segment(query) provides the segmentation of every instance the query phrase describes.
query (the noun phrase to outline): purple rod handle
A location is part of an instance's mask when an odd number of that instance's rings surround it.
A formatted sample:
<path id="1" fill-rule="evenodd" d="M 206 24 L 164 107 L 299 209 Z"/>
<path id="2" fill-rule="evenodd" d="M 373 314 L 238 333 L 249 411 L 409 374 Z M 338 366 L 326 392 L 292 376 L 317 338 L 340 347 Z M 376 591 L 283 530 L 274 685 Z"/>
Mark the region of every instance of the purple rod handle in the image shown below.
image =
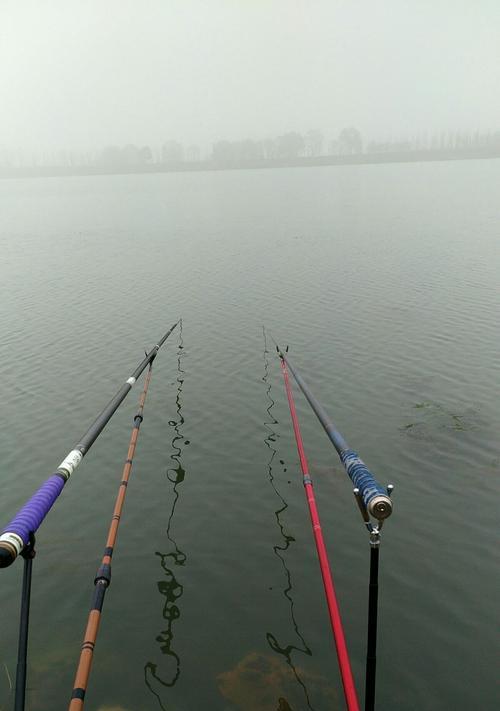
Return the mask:
<path id="1" fill-rule="evenodd" d="M 35 493 L 17 513 L 0 535 L 0 567 L 7 567 L 21 552 L 28 542 L 30 533 L 35 533 L 60 494 L 65 484 L 65 480 L 61 474 L 54 474 L 45 481 Z"/>

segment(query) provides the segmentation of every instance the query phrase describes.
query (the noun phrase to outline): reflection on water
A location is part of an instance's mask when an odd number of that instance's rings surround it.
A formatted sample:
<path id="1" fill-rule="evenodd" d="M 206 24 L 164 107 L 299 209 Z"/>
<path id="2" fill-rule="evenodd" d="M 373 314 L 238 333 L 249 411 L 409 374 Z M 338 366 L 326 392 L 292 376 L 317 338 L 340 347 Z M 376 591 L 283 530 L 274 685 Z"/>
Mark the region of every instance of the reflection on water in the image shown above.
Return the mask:
<path id="1" fill-rule="evenodd" d="M 292 659 L 292 655 L 294 651 L 311 656 L 311 651 L 299 629 L 295 615 L 292 593 L 293 588 L 290 571 L 286 565 L 285 553 L 294 541 L 294 537 L 286 532 L 281 517 L 289 506 L 278 489 L 273 472 L 277 451 L 274 445 L 279 436 L 274 429 L 274 425 L 279 424 L 272 412 L 274 401 L 271 394 L 271 385 L 269 381 L 269 367 L 267 341 L 265 329 L 263 329 L 264 343 L 264 375 L 262 379 L 266 386 L 266 396 L 268 401 L 267 412 L 267 418 L 264 423 L 267 433 L 264 441 L 271 454 L 267 463 L 269 481 L 280 504 L 275 512 L 276 521 L 282 540 L 273 546 L 274 553 L 282 565 L 285 577 L 285 585 L 282 592 L 288 603 L 290 618 L 297 637 L 300 641 L 300 647 L 292 644 L 281 645 L 271 632 L 267 632 L 266 637 L 269 645 L 273 651 L 283 656 L 303 690 L 307 707 L 312 710 L 308 691 Z M 284 460 L 279 460 L 279 464 L 286 473 Z"/>
<path id="2" fill-rule="evenodd" d="M 177 504 L 180 496 L 178 487 L 184 480 L 186 473 L 181 463 L 183 446 L 189 444 L 182 433 L 184 422 L 182 411 L 182 391 L 185 372 L 182 367 L 183 344 L 181 320 L 179 334 L 179 343 L 177 359 L 176 419 L 168 421 L 174 432 L 172 442 L 172 466 L 167 469 L 167 477 L 173 486 L 173 501 L 167 523 L 166 536 L 171 548 L 168 553 L 157 552 L 164 577 L 158 583 L 158 590 L 165 599 L 162 614 L 167 625 L 156 638 L 162 653 L 169 661 L 164 658 L 160 665 L 149 660 L 144 667 L 146 685 L 159 702 L 160 707 L 164 709 L 160 692 L 162 687 L 173 687 L 179 678 L 181 669 L 181 659 L 173 648 L 173 624 L 181 615 L 178 602 L 183 593 L 183 585 L 178 581 L 173 569 L 177 566 L 184 566 L 188 557 L 179 547 L 172 534 L 172 525 Z"/>

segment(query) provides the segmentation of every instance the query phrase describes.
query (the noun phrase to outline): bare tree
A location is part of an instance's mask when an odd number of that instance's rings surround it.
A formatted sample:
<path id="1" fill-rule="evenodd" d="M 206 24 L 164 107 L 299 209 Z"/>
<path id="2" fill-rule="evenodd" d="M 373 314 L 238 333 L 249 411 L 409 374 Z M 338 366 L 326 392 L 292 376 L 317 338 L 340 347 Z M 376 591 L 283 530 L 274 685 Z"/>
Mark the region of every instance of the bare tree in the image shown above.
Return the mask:
<path id="1" fill-rule="evenodd" d="M 324 137 L 321 131 L 315 129 L 311 129 L 306 135 L 306 151 L 307 155 L 314 157 L 322 155 L 323 149 Z"/>
<path id="2" fill-rule="evenodd" d="M 277 145 L 277 157 L 282 158 L 292 159 L 304 154 L 305 142 L 303 136 L 296 132 L 290 132 L 278 137 L 276 141 Z"/>
<path id="3" fill-rule="evenodd" d="M 200 158 L 201 154 L 200 149 L 198 145 L 190 145 L 186 150 L 186 159 L 189 161 L 196 162 L 200 161 Z"/>
<path id="4" fill-rule="evenodd" d="M 340 153 L 350 155 L 355 154 L 359 154 L 362 152 L 363 148 L 362 138 L 359 130 L 353 127 L 343 128 L 339 135 L 338 141 Z"/>
<path id="5" fill-rule="evenodd" d="M 162 163 L 179 163 L 183 161 L 184 157 L 184 149 L 182 145 L 178 142 L 174 140 L 168 140 L 162 147 Z"/>

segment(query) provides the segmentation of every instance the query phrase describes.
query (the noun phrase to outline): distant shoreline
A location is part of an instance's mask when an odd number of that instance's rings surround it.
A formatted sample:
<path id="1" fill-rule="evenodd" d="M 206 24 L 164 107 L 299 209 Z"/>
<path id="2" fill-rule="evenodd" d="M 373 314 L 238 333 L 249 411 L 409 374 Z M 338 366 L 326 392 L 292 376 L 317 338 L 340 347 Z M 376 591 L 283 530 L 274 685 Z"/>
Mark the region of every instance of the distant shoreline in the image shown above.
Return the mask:
<path id="1" fill-rule="evenodd" d="M 117 166 L 103 165 L 75 166 L 58 166 L 22 167 L 14 168 L 0 167 L 0 178 L 27 178 L 138 174 L 212 171 L 258 169 L 289 168 L 348 165 L 353 165 L 427 162 L 500 158 L 500 150 L 473 148 L 457 150 L 430 150 L 347 155 L 341 156 L 299 157 L 292 159 L 269 159 L 232 162 L 216 162 L 211 160 L 175 163 L 158 163 L 143 165 Z"/>

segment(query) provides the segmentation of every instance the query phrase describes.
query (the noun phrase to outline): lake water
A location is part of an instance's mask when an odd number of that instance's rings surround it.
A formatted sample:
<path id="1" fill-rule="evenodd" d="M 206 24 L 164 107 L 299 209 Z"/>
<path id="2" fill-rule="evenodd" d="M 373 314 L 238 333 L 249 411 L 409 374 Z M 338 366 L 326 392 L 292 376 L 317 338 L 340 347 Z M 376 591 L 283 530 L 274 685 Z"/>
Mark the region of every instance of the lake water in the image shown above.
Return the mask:
<path id="1" fill-rule="evenodd" d="M 2 429 L 0 523 L 3 527 L 34 489 L 52 472 L 158 337 L 182 315 L 184 326 L 170 337 L 156 361 L 113 564 L 113 582 L 107 594 L 86 704 L 86 710 L 275 711 L 282 696 L 294 711 L 345 708 L 279 363 L 268 333 L 283 344 L 346 438 L 384 483 L 395 483 L 394 512 L 384 528 L 381 552 L 377 708 L 385 711 L 497 709 L 500 702 L 495 686 L 498 599 L 499 351 L 499 248 L 500 160 L 440 163 L 0 181 Z M 67 708 L 96 572 L 103 549 L 140 389 L 136 386 L 72 478 L 39 532 L 34 570 L 27 709 L 42 711 Z M 296 390 L 297 406 L 359 693 L 363 697 L 369 546 L 349 481 L 313 413 Z M 12 709 L 22 563 L 1 571 L 0 710 Z"/>

